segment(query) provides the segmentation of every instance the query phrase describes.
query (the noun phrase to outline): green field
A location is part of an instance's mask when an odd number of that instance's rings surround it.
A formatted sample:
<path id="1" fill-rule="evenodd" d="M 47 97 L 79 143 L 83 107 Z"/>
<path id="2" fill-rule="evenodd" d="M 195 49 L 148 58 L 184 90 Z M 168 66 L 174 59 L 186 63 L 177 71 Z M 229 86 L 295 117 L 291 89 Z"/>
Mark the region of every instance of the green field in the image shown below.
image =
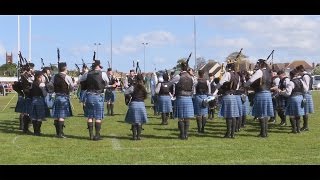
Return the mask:
<path id="1" fill-rule="evenodd" d="M 144 127 L 141 141 L 130 141 L 131 136 L 130 125 L 124 122 L 125 113 L 127 109 L 122 94 L 117 94 L 115 116 L 109 116 L 104 119 L 101 132 L 103 140 L 99 141 L 89 141 L 86 120 L 82 115 L 82 109 L 77 99 L 72 99 L 74 110 L 74 117 L 67 119 L 64 131 L 68 138 L 64 139 L 55 138 L 55 130 L 52 119 L 48 118 L 42 125 L 42 137 L 22 134 L 18 129 L 19 122 L 18 115 L 14 110 L 18 95 L 0 96 L 0 164 L 230 164 L 234 165 L 243 164 L 320 164 L 320 126 L 318 121 L 320 114 L 319 107 L 320 103 L 319 98 L 320 92 L 313 92 L 314 103 L 316 113 L 311 115 L 309 122 L 310 131 L 292 135 L 290 126 L 279 127 L 279 117 L 276 125 L 269 125 L 269 138 L 256 137 L 260 130 L 258 124 L 249 117 L 247 127 L 237 134 L 235 139 L 223 139 L 226 128 L 224 120 L 217 118 L 207 123 L 205 135 L 198 135 L 195 121 L 191 121 L 189 140 L 178 140 L 177 120 L 169 120 L 169 126 L 160 126 L 160 117 L 153 116 L 153 111 L 150 107 L 150 99 L 146 100 L 149 122 Z"/>

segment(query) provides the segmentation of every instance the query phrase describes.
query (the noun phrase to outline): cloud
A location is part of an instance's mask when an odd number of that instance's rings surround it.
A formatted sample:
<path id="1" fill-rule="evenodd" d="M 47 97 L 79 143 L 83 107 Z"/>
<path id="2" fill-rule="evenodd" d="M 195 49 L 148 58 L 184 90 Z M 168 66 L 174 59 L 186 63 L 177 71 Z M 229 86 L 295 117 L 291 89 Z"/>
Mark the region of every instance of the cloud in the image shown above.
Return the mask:
<path id="1" fill-rule="evenodd" d="M 319 16 L 280 16 L 274 15 L 276 16 L 241 16 L 215 17 L 211 17 L 208 22 L 208 27 L 217 28 L 215 29 L 223 30 L 222 34 L 231 34 L 234 36 L 239 37 L 234 39 L 230 38 L 213 38 L 216 42 L 211 42 L 211 45 L 218 43 L 216 46 L 223 46 L 223 47 L 234 44 L 242 45 L 242 46 L 246 45 L 250 48 L 254 56 L 259 56 L 259 50 L 262 54 L 263 49 L 274 49 L 281 54 L 282 58 L 286 58 L 289 59 L 297 57 L 303 57 L 307 58 L 316 56 L 320 47 L 320 36 L 318 32 L 320 28 L 320 20 Z"/>
<path id="2" fill-rule="evenodd" d="M 163 31 L 159 30 L 161 31 L 156 31 L 139 34 L 136 36 L 128 35 L 123 38 L 120 44 L 116 45 L 113 48 L 113 53 L 117 54 L 128 53 L 133 53 L 138 51 L 142 49 L 143 47 L 142 43 L 144 42 L 148 42 L 147 46 L 158 47 L 174 43 L 176 42 L 176 38 L 171 32 Z"/>
<path id="3" fill-rule="evenodd" d="M 230 38 L 216 37 L 214 38 L 213 38 L 208 41 L 208 45 L 210 46 L 217 47 L 222 47 L 237 48 L 241 47 L 244 48 L 248 48 L 252 46 L 252 44 L 248 39 L 240 37 L 238 38 Z"/>

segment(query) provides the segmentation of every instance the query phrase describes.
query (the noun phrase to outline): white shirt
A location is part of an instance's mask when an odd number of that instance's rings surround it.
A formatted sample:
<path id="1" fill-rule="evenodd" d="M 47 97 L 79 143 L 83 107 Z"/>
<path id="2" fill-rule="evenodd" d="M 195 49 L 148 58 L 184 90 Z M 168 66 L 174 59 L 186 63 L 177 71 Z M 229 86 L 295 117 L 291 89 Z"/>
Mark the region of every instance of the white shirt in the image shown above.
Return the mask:
<path id="1" fill-rule="evenodd" d="M 292 91 L 295 87 L 294 83 L 291 81 L 290 81 L 286 84 L 286 88 L 285 91 L 280 91 L 280 93 L 281 95 L 290 96 L 292 92 Z M 303 91 L 306 92 L 308 91 L 308 87 L 305 82 L 301 79 L 299 80 L 302 82 L 303 86 Z M 296 79 L 300 77 L 295 77 L 292 79 Z"/>

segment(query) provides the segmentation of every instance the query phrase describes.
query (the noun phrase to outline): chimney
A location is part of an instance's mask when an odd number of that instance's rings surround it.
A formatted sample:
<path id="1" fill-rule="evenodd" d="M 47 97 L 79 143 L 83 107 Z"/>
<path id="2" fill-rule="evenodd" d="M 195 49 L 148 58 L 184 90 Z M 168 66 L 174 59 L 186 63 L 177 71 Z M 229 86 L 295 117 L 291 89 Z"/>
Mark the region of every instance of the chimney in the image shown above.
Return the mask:
<path id="1" fill-rule="evenodd" d="M 315 67 L 315 63 L 313 61 L 312 66 L 313 70 Z"/>

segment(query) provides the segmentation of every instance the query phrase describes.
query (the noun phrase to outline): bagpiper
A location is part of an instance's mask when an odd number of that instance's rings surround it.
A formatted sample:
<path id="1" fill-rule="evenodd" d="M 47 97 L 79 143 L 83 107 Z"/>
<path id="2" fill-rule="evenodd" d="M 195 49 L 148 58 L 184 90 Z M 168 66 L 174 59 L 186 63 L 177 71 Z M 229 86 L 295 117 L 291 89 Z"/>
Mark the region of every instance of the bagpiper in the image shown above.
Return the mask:
<path id="1" fill-rule="evenodd" d="M 86 99 L 85 104 L 87 112 L 87 124 L 89 132 L 89 139 L 97 141 L 102 139 L 100 135 L 101 125 L 102 121 L 104 117 L 104 90 L 106 86 L 109 82 L 107 75 L 104 71 L 102 71 L 103 68 L 100 63 L 100 60 L 94 60 L 94 62 L 92 65 L 92 70 L 88 72 L 89 73 L 83 75 L 80 81 L 81 82 L 85 81 L 87 89 L 86 94 Z M 95 125 L 95 136 L 93 136 L 93 122 Z"/>

